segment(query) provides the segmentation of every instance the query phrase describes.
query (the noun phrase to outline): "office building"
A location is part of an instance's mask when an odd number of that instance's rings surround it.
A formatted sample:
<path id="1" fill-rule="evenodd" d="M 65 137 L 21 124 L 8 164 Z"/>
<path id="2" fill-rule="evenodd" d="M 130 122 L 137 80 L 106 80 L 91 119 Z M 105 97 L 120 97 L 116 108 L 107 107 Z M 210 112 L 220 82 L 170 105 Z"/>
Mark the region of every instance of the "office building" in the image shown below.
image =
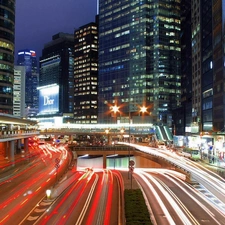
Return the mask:
<path id="1" fill-rule="evenodd" d="M 180 106 L 181 85 L 180 52 L 181 52 L 180 39 L 181 30 L 180 15 L 180 1 L 175 0 L 167 1 L 131 1 L 111 1 L 99 0 L 99 79 L 99 96 L 98 107 L 99 115 L 98 122 L 105 123 L 115 121 L 110 110 L 112 106 L 117 105 L 119 108 L 116 121 L 118 123 L 128 122 L 133 123 L 140 122 L 144 123 L 149 122 L 161 124 L 166 124 L 171 127 L 172 125 L 172 110 Z M 143 106 L 147 107 L 147 112 L 141 114 L 139 108 Z"/>
<path id="2" fill-rule="evenodd" d="M 17 64 L 19 66 L 25 66 L 26 70 L 25 79 L 25 103 L 26 105 L 27 117 L 37 116 L 36 115 L 38 111 L 38 93 L 37 89 L 39 76 L 38 74 L 37 67 L 37 63 L 36 52 L 32 50 L 28 49 L 26 49 L 18 51 L 18 55 Z"/>
<path id="3" fill-rule="evenodd" d="M 54 124 L 56 119 L 61 122 L 67 123 L 68 122 L 73 122 L 74 106 L 74 34 L 58 33 L 52 37 L 52 41 L 46 44 L 45 45 L 42 51 L 42 55 L 40 59 L 40 66 L 39 93 L 39 112 L 38 116 L 40 120 L 46 121 Z"/>
<path id="4" fill-rule="evenodd" d="M 77 123 L 89 123 L 87 124 L 97 123 L 97 118 L 98 110 L 97 112 L 98 88 L 98 41 L 98 24 L 93 22 L 83 26 L 76 30 L 74 34 L 74 96 L 74 122 Z"/>
<path id="5" fill-rule="evenodd" d="M 24 118 L 27 117 L 25 109 L 25 80 L 26 70 L 25 66 L 15 66 L 14 69 L 14 74 L 13 97 L 13 115 L 15 116 Z"/>
<path id="6" fill-rule="evenodd" d="M 192 116 L 192 46 L 191 15 L 191 2 L 188 0 L 181 0 L 181 39 L 180 37 L 181 45 L 181 107 L 173 111 L 173 134 L 178 135 L 183 135 L 187 134 L 191 132 L 191 126 L 193 121 Z"/>
<path id="7" fill-rule="evenodd" d="M 209 2 L 204 0 L 202 5 L 203 17 L 203 27 L 202 36 L 204 41 L 202 44 L 203 48 L 202 50 L 203 54 L 202 58 L 204 63 L 202 69 L 203 73 L 202 75 L 203 79 L 202 96 L 203 97 L 202 104 L 202 130 L 207 132 L 211 130 L 215 132 L 225 132 L 225 87 L 224 83 L 225 77 L 225 64 L 224 51 L 225 39 L 224 41 L 225 33 L 224 27 L 225 19 L 225 0 L 221 0 Z M 212 16 L 207 17 L 212 11 Z M 225 155 L 225 149 L 224 151 L 224 157 Z M 212 25 L 212 32 L 211 28 Z"/>
<path id="8" fill-rule="evenodd" d="M 0 3 L 1 16 L 0 19 L 1 23 L 0 24 L 0 113 L 13 114 L 13 87 L 14 65 L 14 52 L 15 30 L 15 0 L 2 0 Z"/>
<path id="9" fill-rule="evenodd" d="M 221 104 L 223 101 L 222 93 L 223 85 L 216 83 L 223 80 L 222 76 L 217 76 L 217 72 L 222 73 L 223 63 L 218 63 L 218 60 L 221 60 L 217 47 L 222 47 L 221 42 L 218 38 L 213 36 L 216 34 L 212 29 L 217 28 L 220 32 L 223 31 L 219 27 L 223 21 L 218 20 L 219 25 L 214 23 L 213 18 L 216 14 L 213 11 L 213 1 L 204 0 L 199 2 L 199 1 L 192 0 L 191 10 L 192 8 L 192 115 L 193 119 L 191 128 L 191 132 L 194 133 L 200 134 L 205 131 L 210 132 L 213 130 L 221 130 L 224 125 L 224 108 Z M 217 38 L 217 43 L 213 47 L 213 43 Z M 222 16 L 222 12 L 217 11 L 218 15 Z M 220 72 L 215 70 L 219 67 Z M 220 121 L 219 123 L 215 121 Z"/>

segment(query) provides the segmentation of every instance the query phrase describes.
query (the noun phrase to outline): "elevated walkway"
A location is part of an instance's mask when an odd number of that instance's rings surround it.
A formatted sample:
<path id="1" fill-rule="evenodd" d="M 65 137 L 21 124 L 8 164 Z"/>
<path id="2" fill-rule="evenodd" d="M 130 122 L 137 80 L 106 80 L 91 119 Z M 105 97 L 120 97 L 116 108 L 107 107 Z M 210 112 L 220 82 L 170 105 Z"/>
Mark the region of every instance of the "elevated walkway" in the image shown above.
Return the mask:
<path id="1" fill-rule="evenodd" d="M 170 131 L 168 127 L 169 126 L 161 125 L 156 125 L 155 128 L 155 132 L 158 140 L 161 141 L 172 141 L 173 139 L 172 133 Z"/>

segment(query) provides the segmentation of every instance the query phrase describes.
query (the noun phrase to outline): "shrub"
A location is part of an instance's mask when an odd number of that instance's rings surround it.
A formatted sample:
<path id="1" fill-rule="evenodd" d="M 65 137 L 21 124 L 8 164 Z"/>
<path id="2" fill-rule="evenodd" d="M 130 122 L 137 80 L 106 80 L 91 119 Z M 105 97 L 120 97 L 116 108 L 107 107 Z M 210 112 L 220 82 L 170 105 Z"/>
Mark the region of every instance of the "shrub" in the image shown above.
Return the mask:
<path id="1" fill-rule="evenodd" d="M 135 189 L 133 190 L 129 189 L 125 189 L 124 195 L 125 199 L 125 209 L 126 225 L 152 225 L 151 221 L 150 220 L 150 215 L 146 205 L 145 200 L 142 193 L 140 189 Z"/>

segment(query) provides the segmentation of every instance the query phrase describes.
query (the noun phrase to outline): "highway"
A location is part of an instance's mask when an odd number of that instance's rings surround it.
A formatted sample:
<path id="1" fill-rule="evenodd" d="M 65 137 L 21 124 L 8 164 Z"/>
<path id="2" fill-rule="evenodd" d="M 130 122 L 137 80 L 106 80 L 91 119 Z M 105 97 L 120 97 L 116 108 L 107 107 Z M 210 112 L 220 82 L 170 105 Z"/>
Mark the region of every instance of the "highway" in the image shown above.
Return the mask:
<path id="1" fill-rule="evenodd" d="M 58 175 L 58 179 L 64 172 L 68 165 L 70 157 L 66 149 L 62 147 L 63 148 L 55 148 L 49 145 L 40 146 L 41 153 L 35 158 L 23 167 L 18 167 L 11 176 L 1 179 L 0 186 L 0 224 L 19 224 L 23 219 L 30 211 L 45 195 L 46 190 L 55 184 Z M 60 166 L 57 170 L 55 167 L 55 158 L 60 158 Z"/>
<path id="2" fill-rule="evenodd" d="M 72 175 L 72 181 L 69 186 L 62 184 L 64 191 L 57 196 L 51 199 L 45 199 L 36 206 L 24 219 L 20 224 L 60 224 L 103 224 L 124 224 L 123 209 L 123 182 L 120 172 L 100 169 L 96 170 L 88 169 L 84 171 L 75 171 Z"/>
<path id="3" fill-rule="evenodd" d="M 225 219 L 225 215 L 213 204 L 203 195 L 193 187 L 182 180 L 180 174 L 174 171 L 167 170 L 163 169 L 150 169 L 144 173 L 143 169 L 136 169 L 133 175 L 142 187 L 149 205 L 154 216 L 156 223 L 162 225 L 185 224 L 189 225 L 212 224 L 224 224 Z"/>
<path id="4" fill-rule="evenodd" d="M 123 183 L 123 178 L 118 170 L 88 168 L 83 170 L 70 170 L 65 176 L 64 172 L 68 167 L 71 157 L 66 148 L 62 145 L 55 147 L 46 143 L 46 145 L 40 145 L 40 153 L 36 158 L 32 159 L 28 165 L 23 167 L 23 169 L 13 170 L 13 174 L 8 178 L 0 179 L 0 224 L 8 225 L 15 224 L 19 225 L 42 224 L 74 224 L 78 225 L 89 224 L 111 225 L 116 224 L 120 225 L 124 224 Z M 185 182 L 186 176 L 173 170 L 163 169 L 162 168 L 152 169 L 134 168 L 133 176 L 142 188 L 153 220 L 159 225 L 176 224 L 198 225 L 205 224 L 225 224 L 225 193 L 225 181 L 220 177 L 200 164 L 177 155 L 167 150 L 161 150 L 145 146 L 130 144 L 137 149 L 146 153 L 163 157 L 172 164 L 182 168 L 190 173 L 192 178 L 190 183 Z M 52 197 L 47 200 L 45 191 L 50 188 L 52 191 Z M 64 176 L 66 180 L 59 180 Z"/>
<path id="5" fill-rule="evenodd" d="M 171 163 L 171 168 L 173 164 L 174 165 L 187 171 L 191 174 L 191 183 L 192 181 L 191 187 L 207 201 L 204 205 L 208 204 L 209 204 L 214 208 L 212 209 L 207 205 L 208 212 L 213 212 L 215 216 L 217 211 L 220 213 L 217 217 L 219 222 L 215 224 L 225 224 L 225 184 L 225 180 L 219 176 L 215 173 L 206 168 L 199 163 L 195 162 L 183 157 L 176 154 L 168 150 L 162 150 L 155 148 L 133 144 L 128 144 L 139 150 L 149 154 L 164 158 Z M 135 171 L 143 171 L 143 169 L 135 169 Z M 201 224 L 201 221 L 198 223 Z M 128 145 L 127 143 L 124 144 Z"/>

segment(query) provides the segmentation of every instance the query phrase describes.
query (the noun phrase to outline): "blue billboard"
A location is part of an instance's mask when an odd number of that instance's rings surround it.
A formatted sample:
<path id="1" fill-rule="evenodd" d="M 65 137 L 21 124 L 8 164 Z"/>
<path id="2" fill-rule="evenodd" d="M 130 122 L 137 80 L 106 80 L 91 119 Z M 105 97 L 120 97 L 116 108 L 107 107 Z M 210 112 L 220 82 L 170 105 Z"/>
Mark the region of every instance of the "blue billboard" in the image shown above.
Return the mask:
<path id="1" fill-rule="evenodd" d="M 51 85 L 49 86 L 45 86 L 37 88 L 39 89 L 39 114 L 53 114 L 59 111 L 59 85 Z"/>

